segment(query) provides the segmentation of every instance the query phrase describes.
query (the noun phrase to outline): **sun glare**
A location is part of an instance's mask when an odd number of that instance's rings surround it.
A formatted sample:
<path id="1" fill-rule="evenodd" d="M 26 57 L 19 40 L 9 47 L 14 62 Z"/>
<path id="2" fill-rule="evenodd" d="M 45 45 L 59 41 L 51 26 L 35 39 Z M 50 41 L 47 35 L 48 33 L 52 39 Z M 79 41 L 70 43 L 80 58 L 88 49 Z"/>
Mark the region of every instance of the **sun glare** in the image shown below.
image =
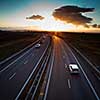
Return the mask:
<path id="1" fill-rule="evenodd" d="M 65 23 L 60 21 L 56 21 L 53 17 L 49 16 L 51 17 L 47 16 L 46 16 L 44 20 L 41 21 L 37 20 L 39 21 L 34 21 L 34 25 L 38 26 L 39 28 L 40 26 L 40 29 L 48 31 L 71 31 L 75 29 L 76 27 L 74 25 L 70 24 L 65 24 Z"/>
<path id="2" fill-rule="evenodd" d="M 41 29 L 49 31 L 70 31 L 76 28 L 75 27 L 75 26 L 71 24 L 64 24 L 63 22 L 57 21 L 56 20 L 52 18 L 53 19 L 50 18 L 48 18 L 44 20 L 43 23 L 40 24 Z"/>

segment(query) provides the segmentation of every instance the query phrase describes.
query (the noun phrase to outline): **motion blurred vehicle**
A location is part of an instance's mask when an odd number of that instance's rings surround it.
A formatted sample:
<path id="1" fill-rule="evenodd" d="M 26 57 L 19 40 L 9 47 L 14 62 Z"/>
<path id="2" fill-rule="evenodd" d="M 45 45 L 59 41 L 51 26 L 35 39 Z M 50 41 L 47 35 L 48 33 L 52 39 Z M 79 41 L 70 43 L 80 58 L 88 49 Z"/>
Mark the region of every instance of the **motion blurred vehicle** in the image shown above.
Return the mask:
<path id="1" fill-rule="evenodd" d="M 40 43 L 39 43 L 35 45 L 35 48 L 40 48 L 41 44 L 40 46 Z"/>
<path id="2" fill-rule="evenodd" d="M 79 74 L 80 70 L 79 72 L 79 68 L 77 64 L 69 64 L 69 69 L 71 74 Z"/>

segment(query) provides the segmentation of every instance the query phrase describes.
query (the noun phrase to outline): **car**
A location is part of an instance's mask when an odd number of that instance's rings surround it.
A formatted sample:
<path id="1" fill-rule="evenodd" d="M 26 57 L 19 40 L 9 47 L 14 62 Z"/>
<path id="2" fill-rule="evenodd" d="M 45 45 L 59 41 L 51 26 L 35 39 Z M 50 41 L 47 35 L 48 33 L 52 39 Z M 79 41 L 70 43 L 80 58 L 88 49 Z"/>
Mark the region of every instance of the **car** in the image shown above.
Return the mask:
<path id="1" fill-rule="evenodd" d="M 80 70 L 79 72 L 79 68 L 77 64 L 69 64 L 69 69 L 71 74 L 79 74 Z"/>
<path id="2" fill-rule="evenodd" d="M 35 45 L 35 48 L 40 48 L 41 44 L 40 46 L 40 43 L 39 43 Z"/>

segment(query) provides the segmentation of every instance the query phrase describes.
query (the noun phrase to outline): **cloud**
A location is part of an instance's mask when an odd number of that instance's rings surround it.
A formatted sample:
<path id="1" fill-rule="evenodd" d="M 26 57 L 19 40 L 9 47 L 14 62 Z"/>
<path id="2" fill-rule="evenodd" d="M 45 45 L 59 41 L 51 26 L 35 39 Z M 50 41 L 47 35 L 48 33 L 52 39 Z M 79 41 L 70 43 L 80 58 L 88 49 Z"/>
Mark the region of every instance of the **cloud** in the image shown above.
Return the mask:
<path id="1" fill-rule="evenodd" d="M 97 24 L 93 24 L 92 27 L 95 28 L 100 28 L 100 25 Z"/>
<path id="2" fill-rule="evenodd" d="M 39 15 L 33 15 L 29 17 L 26 17 L 26 19 L 30 19 L 37 20 L 43 20 L 45 18 L 43 16 Z"/>
<path id="3" fill-rule="evenodd" d="M 54 10 L 53 14 L 52 14 L 55 19 L 58 20 L 63 21 L 67 23 L 71 23 L 75 25 L 85 25 L 83 26 L 88 27 L 87 23 L 91 23 L 91 22 L 93 19 L 86 16 L 82 15 L 82 13 L 91 12 L 95 11 L 94 10 L 94 8 L 83 8 L 76 6 L 65 6 L 61 7 L 57 9 Z"/>
<path id="4" fill-rule="evenodd" d="M 92 26 L 93 28 L 97 28 L 98 25 L 97 24 L 93 24 Z"/>
<path id="5" fill-rule="evenodd" d="M 98 28 L 100 28 L 100 24 L 99 23 Z"/>

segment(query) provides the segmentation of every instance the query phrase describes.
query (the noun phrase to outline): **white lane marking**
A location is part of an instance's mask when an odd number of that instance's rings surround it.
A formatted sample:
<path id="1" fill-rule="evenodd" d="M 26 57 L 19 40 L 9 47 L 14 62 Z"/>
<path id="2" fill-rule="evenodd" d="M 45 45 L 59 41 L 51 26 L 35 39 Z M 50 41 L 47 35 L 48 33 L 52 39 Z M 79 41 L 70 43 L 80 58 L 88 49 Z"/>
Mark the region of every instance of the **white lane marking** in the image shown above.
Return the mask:
<path id="1" fill-rule="evenodd" d="M 46 89 L 45 93 L 44 98 L 43 100 L 46 100 L 48 92 L 50 81 L 53 68 L 55 56 L 54 58 L 54 52 L 53 50 L 52 61 L 51 66 L 48 79 Z"/>
<path id="2" fill-rule="evenodd" d="M 24 56 L 34 48 L 33 46 L 32 48 L 27 51 L 15 60 L 5 67 L 4 69 L 0 70 L 0 74 L 1 73 L 7 69 L 13 64 L 18 61 L 18 60 Z"/>
<path id="3" fill-rule="evenodd" d="M 0 69 L 0 73 L 1 73 L 7 69 L 13 64 L 21 58 L 27 54 L 33 49 L 34 49 L 34 45 L 32 44 L 34 44 L 40 40 L 41 38 L 40 39 L 26 47 L 27 48 L 31 46 L 32 45 L 33 45 L 30 49 L 25 52 L 12 62 L 4 68 L 1 70 Z M 17 52 L 17 53 L 21 52 L 26 48 L 22 49 L 21 51 Z M 8 60 L 10 58 L 9 56 Z M 11 57 L 12 57 L 12 56 L 11 55 Z M 6 61 L 6 60 L 5 59 L 5 61 Z M 3 61 L 2 62 L 3 64 Z M 0 62 L 0 64 L 1 64 L 1 63 Z"/>
<path id="4" fill-rule="evenodd" d="M 100 100 L 100 99 L 97 94 L 93 86 L 92 85 L 92 84 L 89 80 L 87 76 L 79 62 L 74 54 L 67 44 L 66 45 L 66 46 L 72 54 L 79 66 L 83 73 L 83 74 L 85 77 L 89 85 L 92 90 L 92 91 L 94 94 L 97 100 Z"/>
<path id="5" fill-rule="evenodd" d="M 66 60 L 69 64 L 69 59 L 67 58 L 68 56 L 63 45 L 61 45 L 62 48 L 64 53 L 67 60 Z"/>
<path id="6" fill-rule="evenodd" d="M 65 64 L 65 68 L 67 68 L 67 64 Z"/>
<path id="7" fill-rule="evenodd" d="M 88 58 L 83 55 L 80 51 L 73 46 L 72 47 L 85 59 L 95 70 L 99 73 L 100 73 L 97 69 L 93 64 L 93 63 L 90 62 L 90 60 L 88 60 Z"/>
<path id="8" fill-rule="evenodd" d="M 41 41 L 41 38 L 39 39 L 33 43 L 29 45 L 20 51 L 16 53 L 2 61 L 0 63 L 1 64 L 5 62 L 13 57 L 23 51 L 27 48 L 33 45 L 39 41 L 40 39 Z"/>
<path id="9" fill-rule="evenodd" d="M 98 75 L 96 73 L 94 74 L 98 79 L 100 82 L 100 77 L 98 77 Z"/>
<path id="10" fill-rule="evenodd" d="M 36 69 L 44 55 L 47 49 L 49 44 L 48 44 L 45 50 L 37 63 L 35 67 L 30 74 L 28 78 L 22 87 L 15 99 L 15 100 L 19 100 L 18 99 L 25 87 L 28 83 L 29 81 Z"/>
<path id="11" fill-rule="evenodd" d="M 16 71 L 9 79 L 10 80 L 16 75 Z"/>
<path id="12" fill-rule="evenodd" d="M 23 63 L 25 64 L 29 63 L 28 62 L 28 60 Z"/>
<path id="13" fill-rule="evenodd" d="M 68 78 L 68 87 L 71 88 L 70 78 L 69 80 Z"/>

